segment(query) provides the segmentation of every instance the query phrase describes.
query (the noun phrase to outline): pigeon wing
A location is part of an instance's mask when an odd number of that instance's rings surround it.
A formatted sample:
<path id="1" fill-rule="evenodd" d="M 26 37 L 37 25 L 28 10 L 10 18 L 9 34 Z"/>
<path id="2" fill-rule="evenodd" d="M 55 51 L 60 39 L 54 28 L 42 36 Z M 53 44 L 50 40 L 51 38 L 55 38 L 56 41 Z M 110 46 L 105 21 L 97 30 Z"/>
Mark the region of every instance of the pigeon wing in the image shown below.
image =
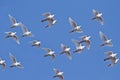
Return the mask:
<path id="1" fill-rule="evenodd" d="M 21 26 L 23 33 L 27 32 L 28 31 L 27 27 L 23 24 L 21 24 Z"/>
<path id="2" fill-rule="evenodd" d="M 15 41 L 19 44 L 20 44 L 18 37 L 16 35 L 13 37 Z"/>
<path id="3" fill-rule="evenodd" d="M 113 54 L 113 52 L 111 51 L 107 51 L 109 52 L 104 52 L 109 56 Z"/>
<path id="4" fill-rule="evenodd" d="M 108 39 L 106 37 L 100 30 L 99 34 L 102 40 L 105 41 Z"/>
<path id="5" fill-rule="evenodd" d="M 54 68 L 55 69 L 53 69 L 56 74 L 60 72 L 59 70 Z"/>
<path id="6" fill-rule="evenodd" d="M 98 10 L 97 12 L 94 8 L 92 11 L 93 11 L 94 16 L 96 16 L 98 14 Z"/>
<path id="7" fill-rule="evenodd" d="M 73 39 L 72 38 L 72 42 L 77 46 L 80 46 L 80 41 Z"/>
<path id="8" fill-rule="evenodd" d="M 69 17 L 69 21 L 73 28 L 77 27 L 77 24 L 73 21 L 71 17 Z"/>
<path id="9" fill-rule="evenodd" d="M 61 44 L 61 48 L 64 50 L 67 48 L 64 44 Z"/>
<path id="10" fill-rule="evenodd" d="M 72 57 L 69 51 L 65 53 L 67 54 L 65 55 L 67 55 L 69 59 L 72 59 Z"/>
<path id="11" fill-rule="evenodd" d="M 2 68 L 5 68 L 6 66 L 6 64 L 4 62 L 2 65 Z"/>
<path id="12" fill-rule="evenodd" d="M 12 23 L 13 24 L 17 23 L 15 18 L 9 14 L 8 17 L 9 15 L 10 20 Z"/>
<path id="13" fill-rule="evenodd" d="M 48 48 L 42 48 L 48 52 L 50 52 L 52 50 Z"/>
<path id="14" fill-rule="evenodd" d="M 13 63 L 17 62 L 15 57 L 10 53 L 9 52 L 10 59 L 11 59 Z"/>
<path id="15" fill-rule="evenodd" d="M 104 24 L 103 19 L 104 18 L 100 17 L 98 18 L 97 18 L 101 25 L 103 25 Z"/>
<path id="16" fill-rule="evenodd" d="M 47 17 L 52 14 L 49 13 L 51 12 L 45 12 L 47 13 L 43 13 L 43 16 Z"/>
<path id="17" fill-rule="evenodd" d="M 87 41 L 86 42 L 88 50 L 90 47 L 90 40 L 89 40 Z"/>

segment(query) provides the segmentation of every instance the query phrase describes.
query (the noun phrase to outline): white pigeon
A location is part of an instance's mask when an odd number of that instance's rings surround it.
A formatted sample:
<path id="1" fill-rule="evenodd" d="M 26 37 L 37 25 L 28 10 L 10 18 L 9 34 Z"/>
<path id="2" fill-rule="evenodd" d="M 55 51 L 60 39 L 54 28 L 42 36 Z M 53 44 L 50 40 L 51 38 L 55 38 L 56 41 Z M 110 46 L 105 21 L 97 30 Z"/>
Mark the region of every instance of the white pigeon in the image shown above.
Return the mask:
<path id="1" fill-rule="evenodd" d="M 91 36 L 85 36 L 87 35 L 81 37 L 82 39 L 83 40 L 79 42 L 81 43 L 85 42 L 87 45 L 88 50 L 90 47 L 90 40 Z"/>
<path id="2" fill-rule="evenodd" d="M 16 34 L 16 32 L 4 32 L 7 34 L 6 38 L 10 38 L 11 37 L 19 44 L 20 44 L 19 40 Z"/>
<path id="3" fill-rule="evenodd" d="M 48 48 L 42 48 L 48 52 L 44 55 L 44 57 L 51 56 L 52 60 L 53 61 L 55 57 L 55 51 L 52 50 Z"/>
<path id="4" fill-rule="evenodd" d="M 103 61 L 110 60 L 112 61 L 110 62 L 112 63 L 108 64 L 108 68 L 110 66 L 114 66 L 119 60 L 117 57 L 117 53 L 113 53 L 112 51 L 104 52 L 109 55 L 108 56 L 108 57 L 103 59 L 105 60 Z"/>
<path id="5" fill-rule="evenodd" d="M 86 46 L 84 46 L 77 40 L 72 39 L 73 42 L 76 46 L 76 50 L 73 51 L 73 53 L 77 53 L 75 52 L 81 53 L 85 47 Z"/>
<path id="6" fill-rule="evenodd" d="M 21 24 L 21 26 L 23 33 L 22 37 L 28 36 L 33 37 L 33 36 L 32 32 L 28 30 L 26 26 L 23 24 Z"/>
<path id="7" fill-rule="evenodd" d="M 13 63 L 12 64 L 10 67 L 12 68 L 13 67 L 23 68 L 23 67 L 20 62 L 18 62 L 14 56 L 10 53 L 9 54 L 10 58 Z"/>
<path id="8" fill-rule="evenodd" d="M 60 80 L 64 80 L 63 73 L 65 72 L 58 71 L 60 70 L 53 68 L 55 69 L 53 69 L 56 74 L 56 75 L 52 77 L 54 78 L 58 77 Z"/>
<path id="9" fill-rule="evenodd" d="M 112 47 L 113 46 L 110 38 L 109 40 L 100 30 L 99 33 L 100 37 L 103 41 L 104 42 L 100 45 L 103 46 L 107 46 Z"/>
<path id="10" fill-rule="evenodd" d="M 101 25 L 105 24 L 103 22 L 102 13 L 99 12 L 94 9 L 93 10 L 94 17 L 91 19 L 93 20 L 97 19 L 100 23 Z"/>
<path id="11" fill-rule="evenodd" d="M 5 60 L 4 60 L 0 58 L 0 64 L 2 67 L 4 69 L 6 65 Z"/>
<path id="12" fill-rule="evenodd" d="M 21 26 L 21 22 L 17 22 L 15 18 L 9 14 L 10 15 L 8 15 L 12 24 L 11 28 L 14 28 L 18 26 Z"/>
<path id="13" fill-rule="evenodd" d="M 72 57 L 70 53 L 70 48 L 68 47 L 65 46 L 67 45 L 61 44 L 61 47 L 63 51 L 59 54 L 66 54 L 70 60 L 71 58 L 72 60 Z"/>
<path id="14" fill-rule="evenodd" d="M 83 32 L 80 25 L 79 27 L 77 24 L 78 23 L 75 23 L 71 17 L 69 17 L 69 21 L 71 25 L 73 28 L 69 33 L 78 32 L 78 33 L 82 33 Z"/>
<path id="15" fill-rule="evenodd" d="M 32 41 L 32 46 L 35 46 L 39 48 L 41 44 L 41 42 L 37 40 L 33 40 L 35 41 Z"/>
<path id="16" fill-rule="evenodd" d="M 42 15 L 45 16 L 45 19 L 41 20 L 41 22 L 49 21 L 47 22 L 49 22 L 47 26 L 45 26 L 45 28 L 52 27 L 56 22 L 55 18 L 54 20 L 54 15 L 53 15 L 49 12 L 47 12 Z"/>

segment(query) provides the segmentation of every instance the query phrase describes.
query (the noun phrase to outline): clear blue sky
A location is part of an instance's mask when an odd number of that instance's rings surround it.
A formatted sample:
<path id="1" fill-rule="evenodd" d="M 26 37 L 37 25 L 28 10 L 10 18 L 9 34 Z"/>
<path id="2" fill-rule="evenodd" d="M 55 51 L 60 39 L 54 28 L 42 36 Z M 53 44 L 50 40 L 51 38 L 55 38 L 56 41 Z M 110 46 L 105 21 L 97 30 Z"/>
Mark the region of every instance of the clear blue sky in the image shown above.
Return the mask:
<path id="1" fill-rule="evenodd" d="M 0 57 L 6 60 L 6 69 L 4 70 L 3 71 L 1 67 L 0 70 L 0 79 L 3 80 L 59 80 L 57 79 L 53 79 L 52 77 L 55 73 L 54 74 L 53 68 L 57 68 L 64 72 L 64 76 L 65 80 L 119 80 L 120 78 L 120 62 L 119 62 L 113 67 L 106 67 L 109 63 L 109 61 L 104 62 L 103 59 L 108 56 L 104 54 L 104 52 L 109 51 L 113 51 L 118 53 L 118 57 L 120 58 L 120 46 L 119 48 L 120 43 L 120 39 L 118 35 L 120 34 L 119 27 L 120 27 L 119 16 L 120 12 L 118 8 L 120 7 L 120 1 L 116 0 L 98 0 L 94 1 L 88 0 L 37 0 L 0 0 Z M 71 52 L 75 49 L 75 45 L 72 43 L 71 39 L 79 39 L 78 37 L 82 36 L 83 35 L 90 35 L 91 37 L 91 45 L 90 50 L 85 49 L 81 54 L 72 54 L 73 58 L 74 59 L 70 60 L 64 55 L 59 55 L 59 52 L 61 52 L 61 49 L 60 44 L 63 43 L 71 48 Z M 10 14 L 16 18 L 18 22 L 19 21 L 23 22 L 27 27 L 27 28 L 36 36 L 32 38 L 30 37 L 21 38 L 22 32 L 20 27 L 13 29 L 10 28 L 11 23 L 9 19 L 8 14 Z M 56 57 L 54 62 L 53 63 L 49 57 L 46 58 L 42 56 L 45 54 L 45 51 L 37 48 L 35 47 L 31 47 L 30 41 L 34 40 L 35 39 L 40 40 L 41 42 L 41 47 L 47 47 L 53 49 L 56 53 Z M 51 28 L 47 29 L 43 27 L 47 24 L 41 23 L 40 20 L 44 18 L 42 15 L 45 12 L 50 12 L 54 14 L 57 21 L 57 23 Z M 85 32 L 80 34 L 78 33 L 69 34 L 69 32 L 72 28 L 68 21 L 68 17 L 72 17 L 72 19 L 82 26 L 82 30 Z M 100 47 L 99 45 L 101 44 L 101 40 L 98 33 L 100 31 L 101 31 L 110 38 L 111 38 L 113 43 L 113 47 Z M 104 23 L 103 27 L 96 21 L 91 21 L 92 16 L 93 18 L 92 9 L 95 9 L 103 13 Z M 17 60 L 21 62 L 24 67 L 24 69 L 12 68 L 9 67 L 11 63 L 11 61 L 9 57 L 9 52 L 11 52 L 17 59 Z M 5 39 L 5 33 L 3 33 L 7 31 L 15 31 L 19 37 L 21 44 L 19 45 L 12 39 Z"/>

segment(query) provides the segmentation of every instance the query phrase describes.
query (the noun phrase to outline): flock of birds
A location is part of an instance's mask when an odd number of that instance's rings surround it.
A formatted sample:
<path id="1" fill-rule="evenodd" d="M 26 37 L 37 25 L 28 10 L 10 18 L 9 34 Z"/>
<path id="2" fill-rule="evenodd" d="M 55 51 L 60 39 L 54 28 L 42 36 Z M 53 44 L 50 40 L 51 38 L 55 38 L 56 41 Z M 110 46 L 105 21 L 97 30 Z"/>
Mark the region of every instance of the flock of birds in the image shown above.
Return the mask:
<path id="1" fill-rule="evenodd" d="M 85 36 L 81 36 L 81 40 L 78 40 L 72 39 L 72 42 L 75 44 L 76 48 L 73 52 L 74 53 L 81 53 L 85 48 L 90 49 L 90 42 L 91 44 L 90 40 L 91 36 L 89 36 L 83 35 Z M 11 28 L 21 27 L 21 28 L 23 32 L 22 37 L 28 37 L 26 36 L 32 37 L 34 36 L 31 31 L 28 30 L 26 26 L 22 23 L 21 22 L 17 22 L 15 18 L 13 17 L 14 16 L 8 15 L 10 19 L 10 20 L 12 23 Z M 56 22 L 55 18 L 54 20 L 54 15 L 49 12 L 45 13 L 42 15 L 46 17 L 40 21 L 43 22 L 48 22 L 48 25 L 45 26 L 45 28 L 51 28 Z M 112 66 L 116 64 L 119 60 L 119 58 L 117 58 L 117 53 L 111 52 L 113 51 L 107 51 L 109 52 L 104 52 L 109 56 L 105 58 L 104 57 L 104 61 L 111 60 L 111 63 L 107 65 L 109 66 Z M 70 24 L 73 28 L 72 29 L 69 33 L 78 32 L 76 33 L 81 33 L 83 32 L 81 28 L 81 26 L 79 26 L 70 16 L 68 19 L 70 23 Z M 104 34 L 103 32 L 99 31 L 100 38 L 101 38 L 103 42 L 100 46 L 113 46 L 112 41 L 112 40 L 107 38 Z M 93 16 L 92 20 L 98 20 L 101 25 L 103 25 L 104 24 L 102 16 L 102 13 L 97 11 L 98 10 L 93 9 L 94 18 Z M 70 59 L 72 59 L 71 52 L 70 53 L 70 48 L 65 45 L 66 44 L 61 44 L 61 48 L 62 50 L 60 54 L 64 54 Z M 12 65 L 11 63 L 10 67 L 14 67 L 23 68 L 22 64 L 19 62 L 17 60 L 13 55 L 12 53 L 9 53 L 10 58 L 12 62 Z M 20 44 L 20 42 L 16 34 L 16 32 L 15 32 L 9 31 L 11 32 L 5 32 L 6 34 L 6 38 L 12 38 L 17 42 L 15 43 Z M 50 56 L 52 59 L 53 62 L 55 58 L 55 51 L 51 50 L 53 49 L 47 48 L 41 48 L 47 52 L 44 56 L 45 57 L 46 57 Z M 55 78 L 57 77 L 61 79 L 59 80 L 64 80 L 63 73 L 63 72 L 57 69 L 54 69 L 54 70 L 56 74 L 56 75 L 52 77 Z M 41 42 L 37 40 L 33 40 L 31 45 L 34 46 L 38 47 L 39 49 L 41 46 Z M 0 60 L 0 64 L 4 69 L 6 65 L 5 60 L 4 61 L 1 57 Z M 84 42 L 87 45 L 83 45 Z"/>

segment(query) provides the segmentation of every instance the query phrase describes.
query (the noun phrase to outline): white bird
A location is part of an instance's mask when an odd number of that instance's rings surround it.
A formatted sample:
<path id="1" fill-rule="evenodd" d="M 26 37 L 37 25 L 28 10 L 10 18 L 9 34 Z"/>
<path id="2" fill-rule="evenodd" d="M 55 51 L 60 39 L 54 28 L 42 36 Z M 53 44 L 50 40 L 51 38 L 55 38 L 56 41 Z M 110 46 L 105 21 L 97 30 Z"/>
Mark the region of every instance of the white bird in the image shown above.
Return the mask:
<path id="1" fill-rule="evenodd" d="M 79 42 L 81 43 L 85 42 L 87 45 L 88 50 L 90 47 L 90 40 L 91 36 L 82 36 L 81 39 L 82 37 L 82 41 Z"/>
<path id="2" fill-rule="evenodd" d="M 41 44 L 41 42 L 37 40 L 33 40 L 35 41 L 32 41 L 32 46 L 35 46 L 39 48 Z"/>
<path id="3" fill-rule="evenodd" d="M 101 25 L 105 24 L 103 22 L 102 13 L 99 12 L 94 9 L 93 10 L 94 17 L 91 19 L 93 20 L 97 19 L 100 23 Z"/>
<path id="4" fill-rule="evenodd" d="M 82 45 L 79 41 L 72 39 L 73 42 L 76 46 L 76 50 L 73 51 L 73 53 L 77 53 L 75 52 L 81 53 L 85 47 L 85 46 Z"/>
<path id="5" fill-rule="evenodd" d="M 99 33 L 100 37 L 103 41 L 104 42 L 100 45 L 103 46 L 107 46 L 112 47 L 113 45 L 112 44 L 112 40 L 107 38 L 100 30 Z"/>
<path id="6" fill-rule="evenodd" d="M 21 22 L 17 22 L 15 18 L 9 14 L 10 15 L 8 15 L 12 24 L 11 28 L 14 28 L 18 26 L 21 26 Z"/>
<path id="7" fill-rule="evenodd" d="M 52 27 L 56 22 L 55 18 L 54 20 L 54 15 L 53 15 L 49 12 L 47 12 L 42 15 L 46 17 L 46 18 L 40 21 L 43 22 L 48 21 L 50 23 L 46 26 L 45 27 L 45 28 Z"/>
<path id="8" fill-rule="evenodd" d="M 23 33 L 22 37 L 28 36 L 33 37 L 33 36 L 32 32 L 28 30 L 26 26 L 23 24 L 21 24 L 21 26 Z"/>
<path id="9" fill-rule="evenodd" d="M 23 68 L 23 67 L 20 62 L 18 62 L 14 56 L 10 53 L 9 54 L 10 58 L 13 63 L 12 64 L 10 67 L 12 68 L 13 67 Z"/>
<path id="10" fill-rule="evenodd" d="M 63 73 L 65 72 L 62 72 L 57 69 L 53 69 L 56 74 L 56 75 L 52 77 L 54 78 L 58 77 L 60 80 L 64 80 Z"/>
<path id="11" fill-rule="evenodd" d="M 112 51 L 104 52 L 109 55 L 108 56 L 108 57 L 103 59 L 105 60 L 103 61 L 110 60 L 112 61 L 110 62 L 112 63 L 108 64 L 108 68 L 110 66 L 114 66 L 119 60 L 117 57 L 117 53 L 113 53 Z"/>
<path id="12" fill-rule="evenodd" d="M 7 34 L 6 38 L 10 38 L 11 37 L 19 44 L 20 44 L 19 40 L 16 34 L 16 32 L 4 32 Z"/>
<path id="13" fill-rule="evenodd" d="M 2 67 L 4 69 L 6 65 L 5 60 L 4 60 L 0 58 L 0 64 Z"/>
<path id="14" fill-rule="evenodd" d="M 71 17 L 69 17 L 69 21 L 71 25 L 73 28 L 69 33 L 75 32 L 82 33 L 83 32 L 80 25 L 79 27 L 77 24 L 77 23 L 74 22 Z"/>
<path id="15" fill-rule="evenodd" d="M 48 48 L 42 48 L 48 52 L 44 55 L 44 57 L 51 56 L 52 60 L 54 60 L 55 56 L 55 51 L 52 50 Z"/>
<path id="16" fill-rule="evenodd" d="M 72 60 L 72 57 L 70 53 L 70 48 L 68 47 L 65 46 L 67 45 L 61 44 L 61 47 L 63 51 L 59 54 L 66 54 L 70 60 L 71 58 Z"/>

